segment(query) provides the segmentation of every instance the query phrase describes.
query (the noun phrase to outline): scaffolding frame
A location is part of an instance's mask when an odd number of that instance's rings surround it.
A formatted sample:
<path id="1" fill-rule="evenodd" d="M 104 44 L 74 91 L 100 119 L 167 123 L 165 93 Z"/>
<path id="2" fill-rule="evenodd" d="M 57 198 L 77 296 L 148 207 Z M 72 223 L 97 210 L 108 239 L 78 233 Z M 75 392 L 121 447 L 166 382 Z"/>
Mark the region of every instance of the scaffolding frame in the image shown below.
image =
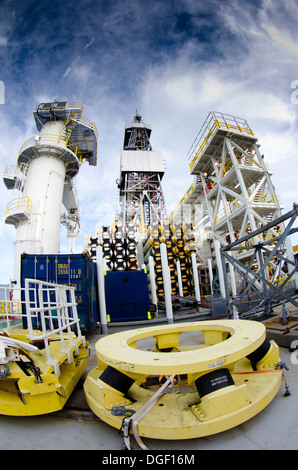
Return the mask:
<path id="1" fill-rule="evenodd" d="M 154 172 L 153 174 L 136 172 L 125 174 L 124 189 L 120 191 L 121 219 L 124 226 L 131 224 L 135 225 L 141 233 L 146 233 L 147 229 L 151 224 L 156 223 L 161 224 L 165 223 L 167 214 L 165 206 L 163 193 L 161 185 L 160 176 Z"/>
<path id="2" fill-rule="evenodd" d="M 243 238 L 251 232 L 255 232 L 255 240 L 251 240 L 252 245 L 266 241 L 270 244 L 285 229 L 276 222 L 282 214 L 282 207 L 271 179 L 272 173 L 264 159 L 264 155 L 260 151 L 260 145 L 256 136 L 245 119 L 218 112 L 212 110 L 207 117 L 187 155 L 191 174 L 194 175 L 194 181 L 169 218 L 176 218 L 184 214 L 184 208 L 187 204 L 197 234 L 198 244 L 198 252 L 204 269 L 208 266 L 215 270 L 220 262 L 214 250 L 214 246 L 218 243 L 223 246 Z M 241 262 L 246 258 L 246 265 L 250 263 L 251 250 L 243 250 L 233 251 L 233 256 Z M 262 269 L 264 255 L 260 250 L 254 261 L 257 269 Z M 286 248 L 289 258 L 293 261 L 292 248 L 289 238 L 286 243 Z M 265 226 L 269 227 L 266 232 L 262 230 L 262 237 L 257 230 Z M 208 229 L 211 233 L 207 237 L 202 233 Z M 232 283 L 234 281 L 233 272 L 231 274 Z"/>
<path id="3" fill-rule="evenodd" d="M 298 228 L 293 227 L 298 215 L 298 205 L 294 203 L 292 210 L 264 226 L 225 246 L 221 246 L 221 262 L 223 273 L 225 292 L 229 310 L 233 312 L 235 307 L 240 305 L 255 296 L 255 301 L 258 304 L 244 313 L 244 316 L 252 315 L 261 310 L 266 313 L 270 313 L 270 308 L 273 302 L 279 303 L 282 300 L 287 301 L 298 308 L 298 302 L 290 295 L 296 292 L 297 286 L 297 279 L 298 265 L 286 255 L 286 246 L 287 238 L 298 231 Z M 229 289 L 227 266 L 227 262 L 241 276 L 242 280 L 236 291 L 231 295 Z M 281 224 L 287 221 L 289 221 L 283 232 L 274 238 L 268 240 L 265 235 L 271 228 L 277 224 Z M 248 254 L 245 258 L 246 263 L 232 255 L 244 251 Z M 275 258 L 275 269 L 270 278 L 268 276 L 268 266 Z M 252 269 L 255 259 L 261 260 L 257 270 Z M 247 257 L 250 251 L 250 262 L 247 264 Z"/>
<path id="4" fill-rule="evenodd" d="M 151 126 L 142 122 L 141 117 L 136 110 L 136 114 L 132 123 L 126 124 L 121 162 L 120 179 L 118 180 L 120 212 L 119 216 L 119 220 L 123 225 L 124 229 L 129 225 L 134 225 L 136 231 L 143 235 L 145 235 L 149 226 L 155 223 L 162 225 L 166 222 L 167 215 L 164 197 L 161 182 L 164 171 L 161 152 L 154 152 L 150 142 Z"/>

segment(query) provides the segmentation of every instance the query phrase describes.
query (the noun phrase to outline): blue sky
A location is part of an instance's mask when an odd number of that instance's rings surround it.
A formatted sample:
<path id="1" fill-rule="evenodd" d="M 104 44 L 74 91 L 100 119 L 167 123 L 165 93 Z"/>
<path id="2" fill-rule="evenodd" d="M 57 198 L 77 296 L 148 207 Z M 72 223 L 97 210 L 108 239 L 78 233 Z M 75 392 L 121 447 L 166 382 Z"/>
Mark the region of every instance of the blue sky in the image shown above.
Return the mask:
<path id="1" fill-rule="evenodd" d="M 105 0 L 76 2 L 51 0 L 36 1 L 0 0 L 0 79 L 4 87 L 4 103 L 0 105 L 0 166 L 2 174 L 6 165 L 16 163 L 18 152 L 24 141 L 36 133 L 32 112 L 36 105 L 43 101 L 60 100 L 79 101 L 84 103 L 84 115 L 96 123 L 99 134 L 99 152 L 97 168 L 83 164 L 76 179 L 82 214 L 80 235 L 76 243 L 77 252 L 82 250 L 84 233 L 94 233 L 104 223 L 111 224 L 118 209 L 118 198 L 116 180 L 119 176 L 120 157 L 125 123 L 131 121 L 137 108 L 145 122 L 152 125 L 151 143 L 154 150 L 162 150 L 167 168 L 163 183 L 166 203 L 170 212 L 193 181 L 185 156 L 210 110 L 220 111 L 247 119 L 258 138 L 267 163 L 273 172 L 272 179 L 285 211 L 291 210 L 293 202 L 298 202 L 297 181 L 297 133 L 298 101 L 291 84 L 298 79 L 298 0 L 203 0 Z M 0 282 L 7 282 L 12 274 L 15 229 L 0 222 Z M 0 187 L 0 211 L 4 216 L 5 208 L 12 196 L 2 183 Z M 67 252 L 67 241 L 61 228 L 61 252 Z"/>

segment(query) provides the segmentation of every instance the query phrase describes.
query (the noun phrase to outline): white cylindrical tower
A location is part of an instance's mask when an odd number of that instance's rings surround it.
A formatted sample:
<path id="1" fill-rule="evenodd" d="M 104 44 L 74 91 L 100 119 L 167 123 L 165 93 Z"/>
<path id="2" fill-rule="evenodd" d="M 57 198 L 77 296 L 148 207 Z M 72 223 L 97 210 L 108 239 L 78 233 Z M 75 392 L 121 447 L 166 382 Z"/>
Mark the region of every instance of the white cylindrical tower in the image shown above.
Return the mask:
<path id="1" fill-rule="evenodd" d="M 5 174 L 4 181 L 8 189 L 18 189 L 19 196 L 8 204 L 5 215 L 5 222 L 14 225 L 16 230 L 14 274 L 18 287 L 20 280 L 20 262 L 22 253 L 41 254 L 54 254 L 59 253 L 59 239 L 61 220 L 61 211 L 62 201 L 68 211 L 69 215 L 63 217 L 63 222 L 67 222 L 68 218 L 79 225 L 79 212 L 75 196 L 70 197 L 69 193 L 72 187 L 71 180 L 78 173 L 81 162 L 87 160 L 91 165 L 95 165 L 97 161 L 97 132 L 94 123 L 82 118 L 82 107 L 81 103 L 57 102 L 40 104 L 34 112 L 34 116 L 39 134 L 25 142 L 20 151 L 15 172 L 11 171 Z M 19 183 L 21 177 L 22 184 Z"/>
<path id="2" fill-rule="evenodd" d="M 60 141 L 58 145 L 59 136 L 63 128 L 63 122 L 46 123 L 40 134 L 36 139 L 36 157 L 32 159 L 28 169 L 27 179 L 24 188 L 23 194 L 28 197 L 33 204 L 31 212 L 31 217 L 22 221 L 17 225 L 16 246 L 16 253 L 21 253 L 29 249 L 31 251 L 35 253 L 58 253 L 59 249 L 59 236 L 61 212 L 61 205 L 63 194 L 66 169 L 65 163 L 61 157 L 66 150 L 66 142 Z M 57 143 L 49 149 L 48 143 L 50 139 Z"/>

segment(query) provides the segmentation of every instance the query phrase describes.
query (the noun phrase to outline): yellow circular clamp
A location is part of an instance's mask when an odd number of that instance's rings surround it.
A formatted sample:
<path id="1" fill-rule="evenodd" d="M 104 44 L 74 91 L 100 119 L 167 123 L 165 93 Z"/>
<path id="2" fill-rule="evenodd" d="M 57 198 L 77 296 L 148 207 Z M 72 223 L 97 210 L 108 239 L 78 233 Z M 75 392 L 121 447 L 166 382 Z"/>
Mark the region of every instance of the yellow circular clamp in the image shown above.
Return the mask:
<path id="1" fill-rule="evenodd" d="M 213 434 L 232 428 L 249 419 L 265 408 L 278 392 L 282 377 L 282 371 L 276 367 L 280 360 L 278 347 L 274 341 L 267 341 L 265 326 L 260 322 L 241 320 L 212 320 L 150 327 L 126 331 L 105 336 L 96 343 L 98 367 L 90 371 L 84 384 L 84 389 L 87 402 L 92 411 L 105 422 L 120 430 L 124 416 L 114 410 L 126 410 L 137 415 L 155 397 L 157 388 L 145 385 L 153 378 L 174 376 L 175 387 L 164 390 L 138 422 L 137 429 L 139 436 L 162 439 L 182 439 L 195 438 Z M 152 337 L 156 343 L 152 351 L 137 349 L 141 342 Z M 179 344 L 182 337 L 188 337 L 188 345 Z"/>

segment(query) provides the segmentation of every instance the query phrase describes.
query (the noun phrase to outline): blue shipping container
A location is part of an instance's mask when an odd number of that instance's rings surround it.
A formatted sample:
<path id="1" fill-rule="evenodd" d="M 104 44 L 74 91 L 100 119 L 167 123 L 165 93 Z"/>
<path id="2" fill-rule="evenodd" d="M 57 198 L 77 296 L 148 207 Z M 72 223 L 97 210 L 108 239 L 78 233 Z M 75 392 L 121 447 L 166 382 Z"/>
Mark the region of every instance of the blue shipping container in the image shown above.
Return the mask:
<path id="1" fill-rule="evenodd" d="M 147 281 L 147 276 L 144 271 L 140 270 L 134 271 L 107 271 L 105 277 L 105 291 L 107 315 L 111 322 L 135 321 L 146 320 L 150 317 L 149 295 Z"/>
<path id="2" fill-rule="evenodd" d="M 80 321 L 80 327 L 82 331 L 88 332 L 93 330 L 96 326 L 98 320 L 97 293 L 97 277 L 96 266 L 87 254 L 84 253 L 80 254 L 23 254 L 21 260 L 21 281 L 22 287 L 25 287 L 25 278 L 37 279 L 44 281 L 73 286 L 76 288 L 75 293 L 78 314 Z"/>

